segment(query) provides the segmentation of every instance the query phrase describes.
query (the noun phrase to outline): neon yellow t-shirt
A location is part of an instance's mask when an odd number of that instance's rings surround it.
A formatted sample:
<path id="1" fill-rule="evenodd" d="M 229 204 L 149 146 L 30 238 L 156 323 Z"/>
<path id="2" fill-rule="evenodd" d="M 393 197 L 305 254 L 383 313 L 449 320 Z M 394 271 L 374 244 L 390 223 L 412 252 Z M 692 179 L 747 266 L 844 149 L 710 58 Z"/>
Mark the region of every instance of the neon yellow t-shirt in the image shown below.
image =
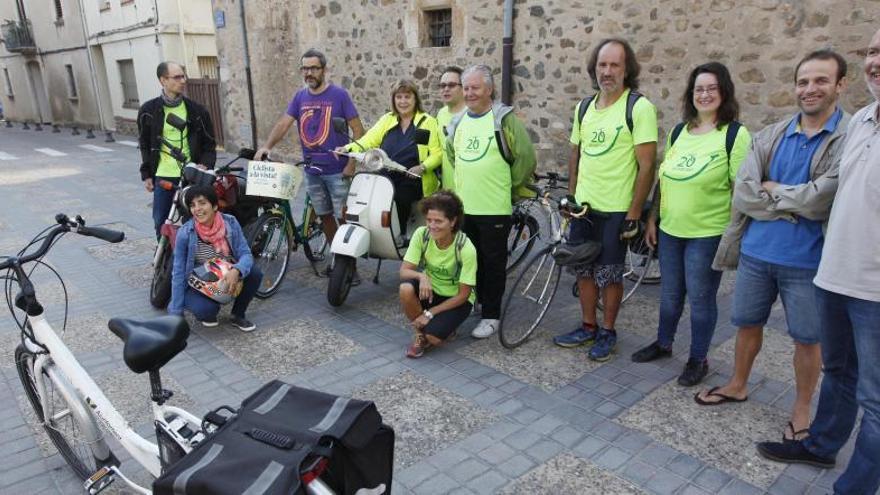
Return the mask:
<path id="1" fill-rule="evenodd" d="M 696 238 L 722 235 L 730 221 L 732 186 L 741 163 L 748 153 L 751 140 L 750 134 L 744 126 L 740 127 L 730 155 L 729 164 L 725 146 L 727 129 L 726 125 L 705 134 L 691 135 L 687 128 L 683 128 L 674 145 L 670 146 L 671 133 L 667 140 L 665 156 L 659 170 L 659 181 L 661 189 L 660 210 L 660 229 L 672 236 L 684 238 Z"/>
<path id="2" fill-rule="evenodd" d="M 510 166 L 504 159 L 495 140 L 493 114 L 491 110 L 476 119 L 467 112 L 462 118 L 456 130 L 453 145 L 455 153 L 455 190 L 463 202 L 464 212 L 470 215 L 512 215 L 511 196 L 512 180 Z"/>
<path id="3" fill-rule="evenodd" d="M 445 104 L 438 112 L 436 118 L 440 132 L 441 147 L 443 151 L 443 155 L 441 169 L 441 188 L 447 190 L 454 191 L 455 187 L 454 167 L 446 153 L 446 139 L 445 128 L 451 121 L 454 116 Z"/>
<path id="4" fill-rule="evenodd" d="M 624 212 L 628 210 L 632 201 L 638 168 L 633 146 L 658 141 L 656 107 L 644 97 L 638 98 L 632 110 L 633 130 L 631 134 L 626 123 L 626 103 L 630 90 L 625 90 L 615 103 L 601 110 L 597 109 L 598 95 L 592 100 L 583 120 L 583 125 L 577 120 L 580 103 L 575 106 L 570 142 L 574 145 L 580 145 L 581 150 L 575 196 L 579 202 L 588 202 L 593 209 L 604 212 Z"/>
<path id="5" fill-rule="evenodd" d="M 180 148 L 184 156 L 190 158 L 190 152 L 187 138 L 188 134 L 188 127 L 181 132 L 167 123 L 167 115 L 172 114 L 176 115 L 186 122 L 187 116 L 186 105 L 182 103 L 175 107 L 164 106 L 163 135 L 170 143 L 176 147 Z M 159 156 L 159 164 L 157 169 L 156 176 L 163 177 L 180 177 L 180 167 L 177 162 L 168 152 L 169 148 L 163 144 Z"/>
<path id="6" fill-rule="evenodd" d="M 459 284 L 464 284 L 473 288 L 476 284 L 477 256 L 475 247 L 467 237 L 460 251 L 461 269 L 458 282 L 453 279 L 456 269 L 455 241 L 443 250 L 439 248 L 433 238 L 429 236 L 427 250 L 425 254 L 425 272 L 430 278 L 433 291 L 440 296 L 452 297 L 459 293 Z M 423 249 L 423 239 L 426 227 L 420 227 L 414 232 L 403 260 L 419 266 Z M 467 301 L 473 303 L 475 298 L 475 292 L 472 290 Z"/>

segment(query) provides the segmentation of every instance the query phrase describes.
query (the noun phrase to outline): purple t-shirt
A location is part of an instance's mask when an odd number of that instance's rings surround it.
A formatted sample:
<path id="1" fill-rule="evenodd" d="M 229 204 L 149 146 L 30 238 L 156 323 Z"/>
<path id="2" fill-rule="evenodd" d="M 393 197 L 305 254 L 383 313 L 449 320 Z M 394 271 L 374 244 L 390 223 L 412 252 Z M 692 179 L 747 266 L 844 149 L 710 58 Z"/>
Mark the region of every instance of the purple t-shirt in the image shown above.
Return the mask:
<path id="1" fill-rule="evenodd" d="M 347 158 L 334 156 L 330 151 L 349 142 L 347 137 L 334 132 L 331 121 L 332 117 L 343 117 L 347 121 L 358 116 L 356 109 L 347 91 L 331 83 L 322 93 L 315 95 L 309 92 L 308 88 L 299 89 L 287 107 L 287 113 L 297 121 L 304 159 L 310 161 L 321 170 L 320 175 L 341 173 L 347 162 Z M 313 169 L 306 171 L 311 174 Z"/>

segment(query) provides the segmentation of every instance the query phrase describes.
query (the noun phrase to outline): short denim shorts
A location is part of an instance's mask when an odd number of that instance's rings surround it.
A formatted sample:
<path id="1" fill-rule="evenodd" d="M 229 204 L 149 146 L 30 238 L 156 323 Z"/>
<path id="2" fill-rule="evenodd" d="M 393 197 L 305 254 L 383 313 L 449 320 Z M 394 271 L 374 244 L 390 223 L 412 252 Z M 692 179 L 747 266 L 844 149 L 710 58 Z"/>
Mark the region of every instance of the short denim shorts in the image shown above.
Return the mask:
<path id="1" fill-rule="evenodd" d="M 777 296 L 781 298 L 789 334 L 795 342 L 803 344 L 819 344 L 820 325 L 813 279 L 816 275 L 817 269 L 796 268 L 767 262 L 743 254 L 740 258 L 736 276 L 733 306 L 732 324 L 739 327 L 765 325 Z"/>
<path id="2" fill-rule="evenodd" d="M 336 218 L 341 219 L 344 206 L 346 202 L 351 178 L 345 177 L 342 173 L 321 175 L 305 173 L 305 185 L 312 204 L 317 215 L 321 216 L 333 213 Z"/>

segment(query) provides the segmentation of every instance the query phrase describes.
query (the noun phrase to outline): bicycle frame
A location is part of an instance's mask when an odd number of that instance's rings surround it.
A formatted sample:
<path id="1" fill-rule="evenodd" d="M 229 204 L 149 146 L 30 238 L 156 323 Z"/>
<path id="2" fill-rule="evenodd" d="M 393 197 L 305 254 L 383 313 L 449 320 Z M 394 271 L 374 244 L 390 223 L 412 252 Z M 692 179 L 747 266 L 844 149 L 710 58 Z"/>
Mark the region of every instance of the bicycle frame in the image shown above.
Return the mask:
<path id="1" fill-rule="evenodd" d="M 49 411 L 43 372 L 53 381 L 70 408 L 77 408 L 69 412 L 76 417 L 78 425 L 83 428 L 91 450 L 96 459 L 107 460 L 111 457 L 110 451 L 95 420 L 115 437 L 125 450 L 154 477 L 159 476 L 162 468 L 158 446 L 136 433 L 125 418 L 121 415 L 55 332 L 43 314 L 29 317 L 29 323 L 38 342 L 49 351 L 48 355 L 35 343 L 25 337 L 25 346 L 38 356 L 34 362 L 33 375 L 44 412 Z M 167 417 L 174 415 L 199 428 L 202 420 L 177 407 L 153 404 L 154 420 L 167 427 Z M 175 438 L 186 454 L 192 450 L 192 445 L 181 438 Z M 122 477 L 133 488 L 146 495 L 152 492 L 141 487 Z"/>

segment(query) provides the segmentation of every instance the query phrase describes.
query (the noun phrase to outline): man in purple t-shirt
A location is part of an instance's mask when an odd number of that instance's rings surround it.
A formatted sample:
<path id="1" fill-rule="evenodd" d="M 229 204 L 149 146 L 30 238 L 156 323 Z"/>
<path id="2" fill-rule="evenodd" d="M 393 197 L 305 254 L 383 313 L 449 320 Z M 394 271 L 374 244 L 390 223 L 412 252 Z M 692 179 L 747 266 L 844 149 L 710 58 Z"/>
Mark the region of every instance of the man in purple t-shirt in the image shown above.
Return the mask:
<path id="1" fill-rule="evenodd" d="M 266 142 L 255 154 L 258 159 L 264 157 L 287 133 L 296 120 L 304 159 L 313 165 L 306 169 L 305 180 L 306 187 L 316 213 L 322 220 L 322 227 L 328 242 L 332 241 L 338 226 L 334 218 L 342 223 L 342 210 L 347 197 L 350 176 L 353 175 L 353 163 L 348 164 L 348 158 L 335 156 L 331 151 L 348 142 L 348 138 L 333 131 L 332 117 L 343 117 L 348 123 L 356 140 L 363 135 L 364 129 L 348 91 L 325 80 L 326 58 L 320 51 L 310 49 L 301 56 L 301 70 L 306 87 L 298 90 L 289 104 L 286 112 L 274 126 Z"/>

